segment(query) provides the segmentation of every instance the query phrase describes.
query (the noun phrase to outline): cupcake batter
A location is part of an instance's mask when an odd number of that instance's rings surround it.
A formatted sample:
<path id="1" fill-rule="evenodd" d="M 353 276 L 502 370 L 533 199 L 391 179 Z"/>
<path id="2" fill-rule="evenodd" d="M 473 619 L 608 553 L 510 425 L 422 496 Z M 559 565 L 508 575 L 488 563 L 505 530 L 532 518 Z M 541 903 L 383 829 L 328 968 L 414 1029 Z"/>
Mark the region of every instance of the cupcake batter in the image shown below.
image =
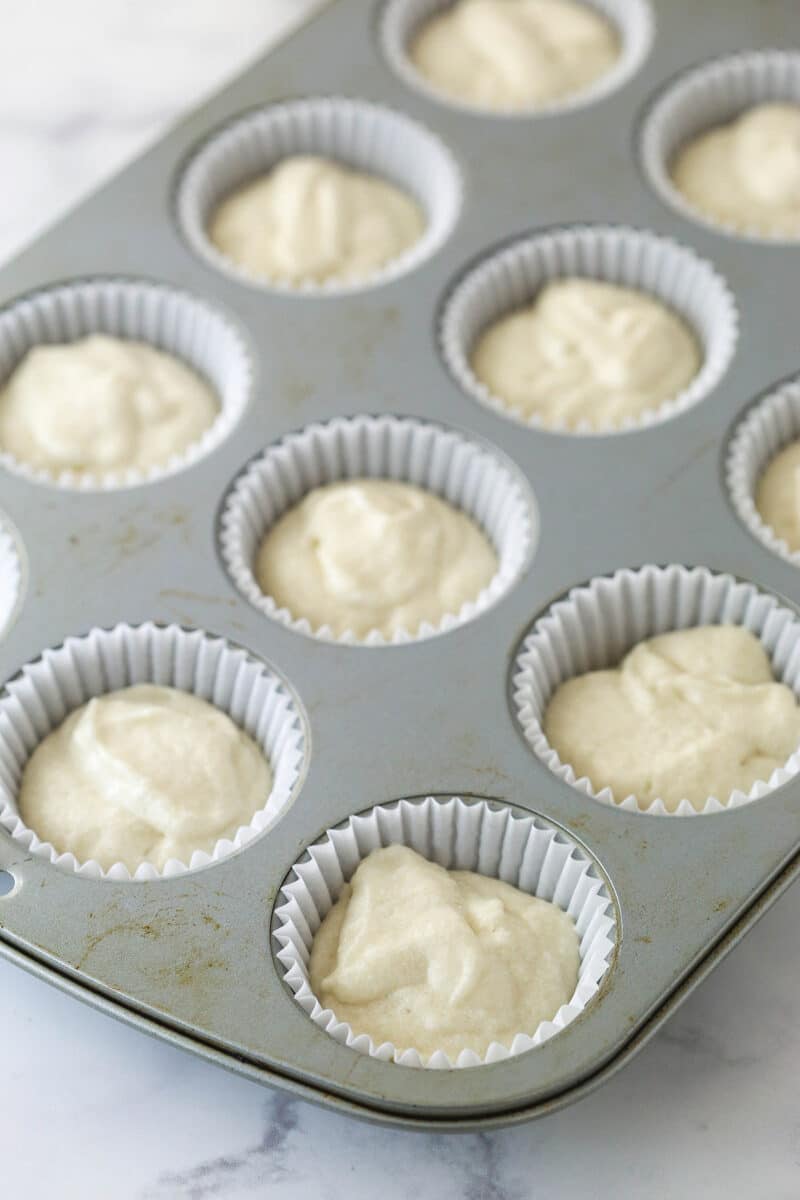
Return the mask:
<path id="1" fill-rule="evenodd" d="M 356 281 L 368 277 L 410 248 L 424 233 L 425 219 L 419 204 L 399 188 L 375 176 L 353 170 L 321 157 L 297 156 L 285 159 L 265 175 L 237 189 L 221 203 L 212 218 L 208 236 L 221 253 L 252 276 L 298 284 L 305 281 L 319 283 L 329 280 Z"/>
<path id="2" fill-rule="evenodd" d="M 487 109 L 510 110 L 540 106 L 583 90 L 611 68 L 620 55 L 619 37 L 611 24 L 588 5 L 568 0 L 459 0 L 426 22 L 410 45 L 410 59 L 426 80 L 445 95 Z"/>
<path id="3" fill-rule="evenodd" d="M 123 862 L 132 874 L 145 861 L 160 869 L 172 858 L 188 865 L 194 851 L 212 852 L 219 839 L 232 837 L 266 804 L 272 785 L 271 770 L 259 746 L 225 714 L 198 697 L 175 689 L 145 684 L 102 695 L 77 709 L 36 747 L 23 772 L 18 804 L 22 820 L 44 841 L 50 842 L 59 852 L 72 852 L 80 863 L 95 859 L 104 870 Z"/>
<path id="4" fill-rule="evenodd" d="M 311 986 L 319 1001 L 357 1034 L 368 1033 L 376 1045 L 389 1041 L 399 1050 L 413 1048 L 426 1057 L 441 1049 L 454 1061 L 465 1048 L 483 1055 L 493 1041 L 509 1048 L 517 1033 L 534 1034 L 541 1021 L 552 1019 L 574 994 L 579 971 L 579 939 L 572 918 L 557 907 L 500 881 L 467 871 L 447 871 L 402 845 L 376 850 L 363 861 L 318 930 L 313 943 L 310 964 Z"/>
<path id="5" fill-rule="evenodd" d="M 757 509 L 762 519 L 787 545 L 791 551 L 800 550 L 800 440 L 796 440 L 782 449 L 768 465 L 757 486 L 755 501 Z"/>
<path id="6" fill-rule="evenodd" d="M 0 392 L 0 448 L 21 463 L 57 474 L 68 472 L 98 476 L 162 467 L 198 441 L 219 415 L 219 404 L 211 388 L 184 362 L 147 344 L 103 335 L 93 335 L 67 344 L 39 345 L 29 351 Z"/>
<path id="7" fill-rule="evenodd" d="M 566 681 L 556 690 L 545 712 L 544 734 L 563 762 L 572 766 L 578 778 L 587 777 L 596 791 L 609 786 L 617 803 L 632 795 L 643 809 L 660 797 L 668 811 L 675 811 L 683 798 L 700 811 L 710 796 L 725 804 L 735 789 L 747 793 L 755 782 L 768 780 L 774 770 L 785 763 L 800 744 L 800 709 L 791 688 L 775 681 L 768 656 L 756 636 L 738 626 L 704 626 L 665 634 L 639 643 L 626 655 L 618 669 L 593 671 Z"/>
<path id="8" fill-rule="evenodd" d="M 708 217 L 744 232 L 751 231 L 768 235 L 800 237 L 800 106 L 781 103 L 755 105 L 731 123 L 713 129 L 694 138 L 676 155 L 672 168 L 673 183 L 694 208 Z"/>
<path id="9" fill-rule="evenodd" d="M 383 479 L 353 479 L 316 488 L 278 520 L 265 537 L 256 558 L 256 578 L 262 590 L 296 618 L 306 618 L 314 630 L 327 626 L 337 638 L 348 631 L 360 639 L 375 629 L 388 639 L 401 629 L 415 634 L 424 621 L 436 626 L 447 613 L 457 615 L 466 601 L 475 600 L 497 572 L 497 557 L 487 537 L 470 517 L 430 492 L 410 484 Z"/>
<path id="10" fill-rule="evenodd" d="M 689 327 L 666 306 L 639 291 L 583 278 L 565 278 L 543 286 L 532 304 L 498 320 L 479 337 L 472 355 L 472 371 L 494 396 L 517 415 L 550 428 L 577 429 L 580 425 L 597 430 L 615 428 L 676 397 L 701 369 L 701 353 Z"/>

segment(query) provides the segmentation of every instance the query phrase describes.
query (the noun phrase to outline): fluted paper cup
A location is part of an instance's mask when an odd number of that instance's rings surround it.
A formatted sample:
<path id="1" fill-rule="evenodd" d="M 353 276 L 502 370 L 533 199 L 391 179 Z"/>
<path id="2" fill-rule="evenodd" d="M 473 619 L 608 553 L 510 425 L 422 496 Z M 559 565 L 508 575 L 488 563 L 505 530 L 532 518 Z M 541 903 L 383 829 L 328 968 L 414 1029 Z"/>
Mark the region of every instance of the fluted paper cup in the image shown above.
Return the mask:
<path id="1" fill-rule="evenodd" d="M 385 57 L 396 74 L 411 88 L 429 98 L 451 107 L 484 116 L 517 117 L 530 117 L 559 114 L 580 109 L 600 101 L 627 83 L 642 66 L 650 51 L 654 34 L 654 17 L 648 0 L 587 0 L 587 6 L 606 19 L 615 30 L 620 40 L 620 55 L 608 70 L 587 86 L 575 92 L 541 104 L 515 108 L 488 108 L 453 96 L 440 90 L 421 73 L 410 58 L 409 49 L 413 39 L 427 21 L 450 7 L 452 0 L 387 0 L 381 17 L 379 35 Z"/>
<path id="2" fill-rule="evenodd" d="M 495 451 L 456 432 L 410 418 L 360 416 L 335 419 L 326 424 L 314 424 L 268 448 L 235 482 L 223 508 L 220 537 L 222 556 L 233 581 L 244 596 L 263 613 L 298 632 L 324 640 L 367 646 L 398 645 L 444 633 L 480 616 L 513 586 L 530 560 L 539 527 L 535 501 L 525 478 L 511 462 Z M 337 638 L 328 625 L 314 630 L 306 619 L 299 619 L 262 592 L 254 573 L 254 563 L 261 541 L 278 519 L 314 488 L 336 481 L 366 477 L 390 479 L 412 483 L 437 495 L 472 518 L 492 542 L 499 561 L 497 573 L 476 598 L 465 603 L 459 612 L 445 615 L 437 626 L 424 623 L 416 630 L 398 631 L 389 643 L 377 629 L 359 641 L 351 632 Z"/>
<path id="3" fill-rule="evenodd" d="M 800 380 L 796 379 L 782 385 L 770 393 L 750 409 L 737 427 L 730 444 L 726 467 L 726 475 L 731 500 L 738 515 L 749 531 L 771 551 L 796 566 L 800 566 L 800 551 L 791 549 L 783 539 L 764 521 L 755 504 L 756 491 L 762 475 L 776 455 L 791 443 L 800 439 Z"/>
<path id="4" fill-rule="evenodd" d="M 98 474 L 68 471 L 58 473 L 26 464 L 0 447 L 0 465 L 28 479 L 60 488 L 84 491 L 104 491 L 152 483 L 186 469 L 211 452 L 229 435 L 241 417 L 249 400 L 252 372 L 251 362 L 244 340 L 229 318 L 214 307 L 182 291 L 156 283 L 132 279 L 94 278 L 55 286 L 23 297 L 0 312 L 0 388 L 5 384 L 28 351 L 40 345 L 69 343 L 97 333 L 144 343 L 180 359 L 212 387 L 219 405 L 219 415 L 200 438 L 163 464 L 145 471 L 136 469 Z"/>
<path id="5" fill-rule="evenodd" d="M 21 602 L 22 594 L 22 572 L 18 539 L 7 518 L 0 511 L 0 639 L 7 633 Z"/>
<path id="6" fill-rule="evenodd" d="M 616 667 L 631 648 L 643 640 L 671 631 L 704 625 L 727 624 L 739 625 L 759 638 L 770 660 L 775 677 L 800 697 L 800 622 L 795 614 L 752 584 L 701 568 L 647 566 L 637 569 L 624 569 L 576 588 L 549 609 L 524 640 L 514 666 L 513 695 L 517 718 L 532 751 L 554 774 L 587 796 L 629 811 L 640 811 L 659 816 L 688 816 L 718 813 L 755 801 L 794 778 L 800 770 L 800 747 L 766 780 L 756 782 L 747 793 L 736 790 L 730 796 L 710 797 L 700 811 L 685 799 L 670 813 L 659 798 L 645 806 L 634 795 L 616 796 L 610 787 L 598 787 L 586 777 L 579 778 L 571 765 L 562 761 L 543 733 L 546 709 L 557 688 L 568 679 L 592 671 Z"/>
<path id="7" fill-rule="evenodd" d="M 147 623 L 139 626 L 119 625 L 110 630 L 94 629 L 84 636 L 68 638 L 60 647 L 49 649 L 6 684 L 0 703 L 0 824 L 27 852 L 86 878 L 144 881 L 173 876 L 221 861 L 272 827 L 283 815 L 297 791 L 306 751 L 303 723 L 293 698 L 280 678 L 244 650 L 201 631 Z M 143 682 L 174 687 L 211 703 L 256 741 L 270 763 L 273 787 L 249 822 L 239 828 L 232 839 L 219 839 L 211 855 L 198 849 L 187 863 L 171 859 L 160 872 L 152 863 L 142 862 L 132 877 L 126 866 L 118 862 L 106 871 L 94 860 L 79 862 L 70 851 L 59 852 L 24 823 L 17 802 L 23 771 L 33 751 L 70 713 L 94 697 Z"/>
<path id="8" fill-rule="evenodd" d="M 453 157 L 437 136 L 407 116 L 365 101 L 329 97 L 290 101 L 245 114 L 211 136 L 194 155 L 177 183 L 177 219 L 190 247 L 216 269 L 241 282 L 280 292 L 319 296 L 344 294 L 387 283 L 414 269 L 439 249 L 457 221 L 462 199 L 461 175 Z M 218 205 L 238 188 L 267 173 L 282 160 L 291 155 L 318 155 L 380 178 L 400 188 L 419 203 L 427 224 L 419 240 L 383 268 L 361 279 L 294 282 L 252 274 L 225 256 L 209 239 L 208 224 Z"/>
<path id="9" fill-rule="evenodd" d="M 666 203 L 691 220 L 732 236 L 774 243 L 795 244 L 800 236 L 800 224 L 796 238 L 774 233 L 759 226 L 738 228 L 702 211 L 686 198 L 671 179 L 671 167 L 677 153 L 696 137 L 716 127 L 730 123 L 748 109 L 758 104 L 778 102 L 800 105 L 800 53 L 795 51 L 763 50 L 720 58 L 689 70 L 665 89 L 653 103 L 643 123 L 640 146 L 643 169 L 654 190 Z"/>
<path id="10" fill-rule="evenodd" d="M 273 922 L 274 951 L 294 998 L 315 1024 L 355 1051 L 405 1066 L 446 1069 L 476 1067 L 524 1053 L 559 1033 L 584 1010 L 599 990 L 613 960 L 617 934 L 613 903 L 594 863 L 585 850 L 564 833 L 535 816 L 515 814 L 508 806 L 484 801 L 429 798 L 376 806 L 330 830 L 296 862 L 278 897 Z M 454 1062 L 441 1050 L 426 1058 L 412 1047 L 398 1047 L 389 1041 L 376 1046 L 367 1034 L 358 1034 L 329 1009 L 323 1009 L 310 987 L 309 968 L 311 948 L 317 930 L 364 858 L 376 849 L 395 844 L 405 845 L 447 869 L 467 870 L 498 879 L 556 905 L 573 918 L 580 940 L 580 967 L 576 990 L 568 1003 L 535 1030 L 520 1030 L 509 1047 L 493 1042 L 483 1056 L 465 1048 Z"/>
<path id="11" fill-rule="evenodd" d="M 506 417 L 535 428 L 591 436 L 619 433 L 644 428 L 673 418 L 704 399 L 718 385 L 733 358 L 738 334 L 738 314 L 728 284 L 706 260 L 670 239 L 620 226 L 575 226 L 526 237 L 487 256 L 455 285 L 444 305 L 440 325 L 440 346 L 444 361 L 457 382 L 468 395 Z M 584 278 L 637 290 L 665 305 L 685 321 L 697 340 L 703 359 L 699 372 L 679 394 L 660 405 L 618 425 L 591 427 L 585 422 L 573 429 L 543 423 L 538 416 L 526 418 L 481 382 L 472 370 L 470 356 L 481 334 L 494 323 L 533 302 L 538 292 L 549 283 L 563 278 Z"/>

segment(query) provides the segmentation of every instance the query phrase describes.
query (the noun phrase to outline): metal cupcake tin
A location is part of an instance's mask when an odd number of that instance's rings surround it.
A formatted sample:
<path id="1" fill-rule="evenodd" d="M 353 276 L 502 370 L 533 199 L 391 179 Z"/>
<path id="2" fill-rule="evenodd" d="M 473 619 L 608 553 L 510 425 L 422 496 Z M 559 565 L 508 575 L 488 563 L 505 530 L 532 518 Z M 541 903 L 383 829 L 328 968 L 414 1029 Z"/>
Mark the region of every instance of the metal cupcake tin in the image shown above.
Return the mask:
<path id="1" fill-rule="evenodd" d="M 0 864 L 16 881 L 0 902 L 0 953 L 95 1006 L 243 1074 L 357 1116 L 399 1126 L 459 1130 L 511 1124 L 554 1110 L 588 1092 L 627 1060 L 800 872 L 800 783 L 796 780 L 746 807 L 689 820 L 659 818 L 602 805 L 551 774 L 525 744 L 514 717 L 509 677 L 523 635 L 556 597 L 596 575 L 649 562 L 699 564 L 750 581 L 796 609 L 800 600 L 798 569 L 755 539 L 736 516 L 725 489 L 724 462 L 732 427 L 760 394 L 800 370 L 795 336 L 800 248 L 756 244 L 719 233 L 664 206 L 639 169 L 636 143 L 647 105 L 678 72 L 723 53 L 785 43 L 798 31 L 793 3 L 653 1 L 656 33 L 648 61 L 621 90 L 576 111 L 521 118 L 483 117 L 436 101 L 404 83 L 385 63 L 378 40 L 379 7 L 337 0 L 169 133 L 161 142 L 0 270 L 0 300 L 5 304 L 46 286 L 94 275 L 145 278 L 185 289 L 222 311 L 240 330 L 255 364 L 252 394 L 242 419 L 212 452 L 176 474 L 140 487 L 91 494 L 48 487 L 7 470 L 0 472 L 0 506 L 20 535 L 26 592 L 0 647 L 0 678 L 10 680 L 26 662 L 72 635 L 125 622 L 178 623 L 224 637 L 276 669 L 296 696 L 307 733 L 308 767 L 294 802 L 274 828 L 230 857 L 200 871 L 143 883 L 80 878 L 28 854 L 5 833 L 0 834 Z M 274 903 L 291 865 L 326 829 L 375 804 L 426 794 L 502 801 L 560 826 L 593 857 L 615 903 L 618 926 L 617 956 L 598 996 L 568 1028 L 526 1054 L 470 1070 L 436 1071 L 401 1067 L 349 1050 L 312 1024 L 285 987 L 270 940 Z M 360 413 L 408 415 L 460 430 L 509 457 L 528 478 L 538 504 L 540 528 L 535 554 L 518 583 L 478 619 L 430 640 L 383 648 L 352 647 L 306 638 L 259 613 L 235 588 L 218 553 L 219 515 L 228 488 L 251 459 L 282 436 L 316 421 Z M 733 362 L 710 396 L 666 422 L 618 435 L 583 437 L 523 428 L 465 395 L 442 363 L 435 334 L 444 298 L 469 266 L 509 238 L 563 225 L 612 222 L 665 234 L 702 255 L 727 279 L 740 311 L 740 336 Z M 435 255 L 383 286 L 339 296 L 281 294 L 246 284 L 218 271 L 191 250 L 174 220 L 175 183 L 190 154 L 212 131 L 243 112 L 289 98 L 328 94 L 365 98 L 406 112 L 440 136 L 464 172 L 464 203 L 453 233 Z"/>

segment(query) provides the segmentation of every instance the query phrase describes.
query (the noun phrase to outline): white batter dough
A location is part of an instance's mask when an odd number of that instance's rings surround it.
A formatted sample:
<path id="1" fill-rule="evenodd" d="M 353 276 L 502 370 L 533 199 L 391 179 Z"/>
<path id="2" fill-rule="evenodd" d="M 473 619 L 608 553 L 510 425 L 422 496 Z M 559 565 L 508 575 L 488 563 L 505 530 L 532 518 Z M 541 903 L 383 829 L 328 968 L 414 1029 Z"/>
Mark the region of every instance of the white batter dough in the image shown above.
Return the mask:
<path id="1" fill-rule="evenodd" d="M 454 1061 L 463 1048 L 483 1055 L 494 1040 L 508 1048 L 518 1032 L 533 1035 L 541 1021 L 551 1019 L 574 995 L 579 971 L 579 939 L 572 919 L 561 909 L 498 880 L 465 871 L 448 871 L 398 844 L 372 853 L 363 861 L 318 930 L 313 943 L 310 964 L 311 986 L 319 1001 L 357 1034 L 368 1033 L 377 1046 L 389 1040 L 400 1050 L 414 1048 L 426 1057 L 441 1049 Z"/>
<path id="2" fill-rule="evenodd" d="M 738 230 L 800 238 L 800 105 L 773 103 L 754 106 L 732 123 L 711 130 L 695 138 L 679 151 L 672 166 L 673 182 L 691 204 L 703 214 Z"/>
<path id="3" fill-rule="evenodd" d="M 800 439 L 784 447 L 769 463 L 757 486 L 755 501 L 757 509 L 762 519 L 787 545 L 791 551 L 800 550 Z"/>
<path id="4" fill-rule="evenodd" d="M 663 304 L 641 292 L 588 279 L 567 278 L 544 285 L 532 305 L 516 311 L 492 324 L 478 339 L 472 354 L 472 370 L 493 396 L 524 419 L 538 418 L 545 427 L 574 429 L 583 424 L 593 429 L 614 428 L 676 397 L 696 375 L 702 362 L 699 347 L 688 326 Z"/>
<path id="5" fill-rule="evenodd" d="M 306 281 L 319 283 L 327 280 L 356 281 L 370 276 L 410 248 L 424 234 L 425 218 L 419 204 L 402 190 L 378 177 L 355 171 L 321 157 L 296 156 L 285 159 L 267 174 L 233 192 L 220 205 L 212 217 L 208 236 L 221 253 L 252 276 L 297 284 Z"/>
<path id="6" fill-rule="evenodd" d="M 570 0 L 460 0 L 426 22 L 413 40 L 409 51 L 411 60 L 429 83 L 449 97 L 488 109 L 511 110 L 539 106 L 583 90 L 611 68 L 620 55 L 620 40 L 614 27 L 590 6 Z"/>
<path id="7" fill-rule="evenodd" d="M 160 869 L 171 858 L 188 864 L 195 850 L 211 852 L 220 838 L 231 838 L 266 804 L 272 785 L 271 770 L 259 746 L 225 714 L 200 698 L 175 689 L 152 685 L 138 685 L 98 697 L 71 713 L 35 750 L 24 769 L 18 803 L 22 819 L 43 841 L 48 841 L 60 852 L 71 851 L 81 863 L 93 859 L 106 869 L 121 861 L 132 873 L 145 860 Z"/>
<path id="8" fill-rule="evenodd" d="M 198 441 L 219 415 L 219 404 L 211 388 L 184 362 L 146 344 L 102 335 L 94 335 L 68 344 L 42 345 L 30 350 L 0 392 L 0 448 L 22 463 L 57 474 L 68 472 L 97 475 L 160 467 Z"/>
<path id="9" fill-rule="evenodd" d="M 699 810 L 712 795 L 725 804 L 734 790 L 748 791 L 756 781 L 765 780 L 800 746 L 800 709 L 790 688 L 775 681 L 767 654 L 754 634 L 737 626 L 705 626 L 669 633 L 641 642 L 626 655 L 618 669 L 595 671 L 568 680 L 557 689 L 546 711 L 543 731 L 563 762 L 572 765 L 577 777 L 587 777 L 596 791 L 610 786 L 618 803 L 632 794 L 644 808 L 660 797 L 668 811 L 674 811 L 684 798 Z"/>
<path id="10" fill-rule="evenodd" d="M 278 520 L 267 534 L 257 555 L 256 576 L 261 589 L 296 618 L 306 618 L 315 630 L 328 625 L 336 637 L 349 631 L 361 639 L 375 629 L 388 638 L 401 629 L 415 634 L 424 621 L 437 625 L 446 614 L 458 614 L 465 601 L 475 600 L 497 572 L 497 558 L 489 540 L 472 519 L 432 493 L 410 484 L 382 479 L 353 479 L 316 488 Z"/>

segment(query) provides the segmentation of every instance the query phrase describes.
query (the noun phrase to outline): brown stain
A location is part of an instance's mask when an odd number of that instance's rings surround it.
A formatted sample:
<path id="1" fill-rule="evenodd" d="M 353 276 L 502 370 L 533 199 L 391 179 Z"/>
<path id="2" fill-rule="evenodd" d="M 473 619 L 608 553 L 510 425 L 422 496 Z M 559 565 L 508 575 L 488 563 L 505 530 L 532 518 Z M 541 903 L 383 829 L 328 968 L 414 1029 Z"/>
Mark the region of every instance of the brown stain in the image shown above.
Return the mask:
<path id="1" fill-rule="evenodd" d="M 173 599 L 186 602 L 193 602 L 232 607 L 236 607 L 237 601 L 234 597 L 220 597 L 178 588 L 161 589 L 159 595 L 166 600 Z"/>
<path id="2" fill-rule="evenodd" d="M 579 831 L 585 830 L 590 823 L 588 815 L 582 815 L 572 819 L 567 822 L 568 826 L 573 829 Z"/>
<path id="3" fill-rule="evenodd" d="M 188 508 L 177 505 L 158 513 L 156 519 L 162 526 L 180 532 L 182 545 L 189 546 L 191 539 L 191 522 L 192 512 Z"/>
<path id="4" fill-rule="evenodd" d="M 164 976 L 170 983 L 175 982 L 180 988 L 200 990 L 206 985 L 208 975 L 215 971 L 227 971 L 228 964 L 223 959 L 205 958 L 200 959 L 188 958 L 183 962 L 167 969 L 163 969 L 158 972 L 159 976 Z"/>
<path id="5" fill-rule="evenodd" d="M 299 380 L 289 380 L 284 382 L 279 390 L 285 403 L 290 410 L 300 409 L 314 394 L 314 387 L 310 382 Z"/>
<path id="6" fill-rule="evenodd" d="M 472 766 L 471 769 L 481 780 L 491 781 L 495 784 L 500 784 L 504 785 L 508 783 L 510 777 L 501 768 L 493 766 Z"/>
<path id="7" fill-rule="evenodd" d="M 107 525 L 95 523 L 86 526 L 78 533 L 71 533 L 67 538 L 67 544 L 87 567 L 106 575 L 110 574 L 125 562 L 155 547 L 166 531 L 176 531 L 185 545 L 190 545 L 192 511 L 183 505 L 173 505 L 154 513 L 147 513 L 141 506 L 134 509 L 130 519 L 110 531 Z"/>
<path id="8" fill-rule="evenodd" d="M 133 920 L 119 921 L 98 933 L 87 937 L 83 953 L 75 965 L 76 970 L 86 970 L 99 947 L 111 939 L 117 943 L 108 950 L 108 961 L 113 962 L 124 954 L 127 961 L 136 960 L 142 979 L 149 979 L 162 996 L 168 996 L 171 990 L 178 988 L 184 997 L 186 1017 L 200 1025 L 205 1024 L 218 1005 L 221 994 L 220 981 L 228 973 L 229 965 L 219 951 L 219 940 L 228 936 L 229 932 L 211 913 L 199 913 L 198 919 L 207 937 L 192 937 L 193 930 L 187 923 L 184 908 L 158 909 L 147 921 Z M 162 938 L 168 939 L 165 948 L 171 950 L 177 944 L 177 952 L 169 956 L 169 961 L 155 964 L 149 962 L 144 950 L 145 943 L 158 943 Z M 101 970 L 101 977 L 115 987 L 120 985 Z M 96 913 L 89 913 L 89 920 L 96 919 Z M 110 913 L 99 914 L 107 919 Z"/>
<path id="9" fill-rule="evenodd" d="M 723 912 L 727 909 L 730 903 L 729 899 L 725 899 L 717 902 L 713 907 L 713 911 L 718 913 Z"/>
<path id="10" fill-rule="evenodd" d="M 158 514 L 158 519 L 164 524 L 171 526 L 182 526 L 188 523 L 191 514 L 189 510 L 181 506 L 176 506 L 172 509 L 166 510 L 162 513 Z"/>
<path id="11" fill-rule="evenodd" d="M 122 528 L 111 538 L 111 544 L 123 558 L 144 548 L 148 548 L 157 542 L 157 535 L 152 533 L 148 535 L 143 533 L 136 525 L 130 523 Z"/>
<path id="12" fill-rule="evenodd" d="M 87 936 L 85 949 L 80 959 L 74 965 L 77 970 L 82 970 L 96 949 L 109 938 L 118 936 L 122 934 L 135 934 L 147 939 L 157 939 L 162 935 L 160 930 L 155 924 L 130 921 L 131 922 L 121 922 L 95 935 Z"/>
<path id="13" fill-rule="evenodd" d="M 635 942 L 639 943 L 648 944 L 646 945 L 652 944 L 652 938 L 649 936 L 643 935 L 635 938 Z"/>

